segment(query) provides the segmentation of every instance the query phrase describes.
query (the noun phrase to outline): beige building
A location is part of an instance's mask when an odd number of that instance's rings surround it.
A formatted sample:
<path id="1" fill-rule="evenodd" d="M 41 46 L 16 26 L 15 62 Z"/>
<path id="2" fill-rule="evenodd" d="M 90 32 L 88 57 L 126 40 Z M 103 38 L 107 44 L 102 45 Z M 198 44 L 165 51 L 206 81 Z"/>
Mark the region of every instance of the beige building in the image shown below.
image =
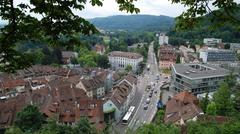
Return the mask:
<path id="1" fill-rule="evenodd" d="M 114 51 L 112 52 L 111 52 L 108 56 L 111 67 L 113 70 L 124 69 L 129 65 L 132 66 L 132 70 L 135 72 L 139 69 L 139 65 L 143 60 L 143 56 L 137 53 L 126 52 L 118 51 Z"/>

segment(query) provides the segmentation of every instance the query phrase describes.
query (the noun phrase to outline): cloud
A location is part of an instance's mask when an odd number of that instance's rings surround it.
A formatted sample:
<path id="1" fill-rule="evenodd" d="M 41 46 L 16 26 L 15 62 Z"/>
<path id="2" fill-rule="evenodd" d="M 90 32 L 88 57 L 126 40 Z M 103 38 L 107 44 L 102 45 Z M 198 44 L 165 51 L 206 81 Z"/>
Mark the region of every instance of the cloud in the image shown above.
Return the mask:
<path id="1" fill-rule="evenodd" d="M 135 4 L 140 10 L 140 14 L 162 15 L 172 16 L 175 17 L 181 14 L 184 10 L 184 6 L 179 4 L 171 4 L 171 2 L 167 0 L 138 0 Z M 90 6 L 92 5 L 88 3 L 83 11 L 78 11 L 76 12 L 77 14 L 86 18 L 102 17 L 114 15 L 130 15 L 130 13 L 122 12 L 118 10 L 118 6 L 115 0 L 104 0 L 103 5 L 102 7 L 96 7 Z"/>
<path id="2" fill-rule="evenodd" d="M 135 2 L 136 8 L 137 6 L 140 10 L 140 14 L 160 15 L 163 15 L 175 17 L 181 14 L 184 10 L 184 6 L 179 4 L 171 4 L 171 2 L 167 0 L 138 0 Z M 115 0 L 104 0 L 103 2 L 103 6 L 101 7 L 94 6 L 94 8 L 89 2 L 91 0 L 88 0 L 88 3 L 85 5 L 85 9 L 82 11 L 73 11 L 77 14 L 85 18 L 103 17 L 115 15 L 130 15 L 130 13 L 123 12 L 119 11 L 119 9 L 117 3 L 116 4 Z M 22 2 L 27 3 L 29 3 L 29 0 L 15 0 L 16 3 L 13 5 L 16 5 Z M 40 15 L 39 15 L 35 15 L 33 16 L 40 17 Z M 1 23 L 1 19 L 0 17 L 0 21 Z"/>

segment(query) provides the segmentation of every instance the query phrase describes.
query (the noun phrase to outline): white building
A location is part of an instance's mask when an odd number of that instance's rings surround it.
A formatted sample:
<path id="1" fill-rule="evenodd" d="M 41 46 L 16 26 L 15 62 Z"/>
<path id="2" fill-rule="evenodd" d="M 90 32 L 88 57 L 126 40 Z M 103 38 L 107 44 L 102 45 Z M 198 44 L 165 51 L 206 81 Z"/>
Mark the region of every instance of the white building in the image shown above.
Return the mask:
<path id="1" fill-rule="evenodd" d="M 220 43 L 222 43 L 222 39 L 212 38 L 204 38 L 203 43 L 208 46 L 214 46 Z"/>
<path id="2" fill-rule="evenodd" d="M 111 68 L 115 70 L 120 69 L 124 69 L 129 65 L 133 66 L 132 67 L 132 69 L 135 73 L 137 71 L 139 67 L 139 63 L 143 61 L 143 56 L 139 54 L 135 53 L 128 52 L 114 51 L 112 52 L 108 55 L 108 56 L 111 67 Z"/>
<path id="3" fill-rule="evenodd" d="M 235 52 L 240 53 L 240 43 L 230 43 L 230 49 Z"/>
<path id="4" fill-rule="evenodd" d="M 169 37 L 164 34 L 161 33 L 159 36 L 159 43 L 160 45 L 167 44 L 168 44 Z"/>

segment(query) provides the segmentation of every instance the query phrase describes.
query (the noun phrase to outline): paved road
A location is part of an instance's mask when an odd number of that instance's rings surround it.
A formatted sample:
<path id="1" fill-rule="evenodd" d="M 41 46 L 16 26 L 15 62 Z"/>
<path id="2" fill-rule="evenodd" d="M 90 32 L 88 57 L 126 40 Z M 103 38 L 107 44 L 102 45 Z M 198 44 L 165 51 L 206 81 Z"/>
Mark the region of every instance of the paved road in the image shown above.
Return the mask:
<path id="1" fill-rule="evenodd" d="M 134 114 L 128 125 L 123 125 L 120 123 L 117 124 L 116 128 L 119 133 L 125 133 L 128 127 L 129 128 L 133 130 L 135 130 L 143 124 L 146 123 L 150 123 L 152 120 L 157 111 L 157 107 L 156 106 L 159 99 L 160 91 L 160 87 L 162 83 L 163 77 L 162 79 L 160 74 L 160 79 L 158 82 L 156 79 L 156 75 L 160 73 L 159 72 L 155 54 L 154 55 L 153 44 L 152 42 L 150 46 L 149 45 L 149 50 L 148 55 L 147 64 L 150 64 L 150 70 L 145 69 L 142 75 L 138 77 L 138 82 L 136 95 L 131 105 L 136 107 L 135 110 Z M 151 88 L 158 91 L 156 92 L 158 93 L 154 93 L 153 92 L 152 97 L 149 97 L 150 91 L 147 91 L 145 90 L 148 84 L 151 84 L 151 82 L 155 83 L 155 86 Z M 146 100 L 149 98 L 150 98 L 150 103 L 148 104 L 146 104 Z M 148 109 L 144 110 L 144 106 L 147 105 L 148 105 Z"/>
<path id="2" fill-rule="evenodd" d="M 152 120 L 157 111 L 157 107 L 156 106 L 159 99 L 160 91 L 160 87 L 162 83 L 161 80 L 164 79 L 160 77 L 160 81 L 157 81 L 156 79 L 156 75 L 159 74 L 158 66 L 156 61 L 156 57 L 154 53 L 153 46 L 154 45 L 150 45 L 148 55 L 148 59 L 147 64 L 150 64 L 150 70 L 144 73 L 144 77 L 140 78 L 141 83 L 143 83 L 142 87 L 141 88 L 145 89 L 148 84 L 155 83 L 155 87 L 154 85 L 152 88 L 154 91 L 157 90 L 157 93 L 153 93 L 152 97 L 149 97 L 149 96 L 150 92 L 151 91 L 145 91 L 144 89 L 142 98 L 140 104 L 135 113 L 131 121 L 128 125 L 128 127 L 134 130 L 135 130 L 140 126 L 145 123 L 150 123 Z M 148 98 L 151 100 L 149 104 L 147 104 L 146 103 L 146 101 Z M 144 106 L 148 105 L 148 107 L 145 111 Z"/>

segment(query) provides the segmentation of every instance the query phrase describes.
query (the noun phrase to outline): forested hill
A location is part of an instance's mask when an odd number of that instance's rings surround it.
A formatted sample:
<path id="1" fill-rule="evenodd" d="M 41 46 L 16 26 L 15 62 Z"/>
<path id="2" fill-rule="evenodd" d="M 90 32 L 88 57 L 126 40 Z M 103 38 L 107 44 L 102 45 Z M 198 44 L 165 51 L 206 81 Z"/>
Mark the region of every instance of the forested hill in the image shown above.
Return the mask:
<path id="1" fill-rule="evenodd" d="M 206 38 L 220 38 L 224 41 L 222 42 L 232 43 L 236 43 L 240 42 L 240 33 L 239 29 L 238 29 L 231 24 L 228 24 L 223 22 L 223 25 L 221 26 L 217 26 L 213 24 L 212 23 L 210 17 L 211 14 L 210 14 L 203 17 L 201 23 L 200 21 L 199 25 L 192 29 L 183 31 L 179 31 L 177 32 L 173 30 L 167 33 L 170 38 L 169 43 L 173 45 L 179 45 L 183 44 L 188 41 L 191 43 L 189 44 L 203 44 L 203 39 Z"/>
<path id="2" fill-rule="evenodd" d="M 146 15 L 119 15 L 115 16 L 112 16 L 100 18 L 96 18 L 90 19 L 90 23 L 91 21 L 96 26 L 101 29 L 108 30 L 126 30 L 133 31 L 138 30 L 157 31 L 168 31 L 174 24 L 174 18 L 166 16 L 162 16 Z"/>

